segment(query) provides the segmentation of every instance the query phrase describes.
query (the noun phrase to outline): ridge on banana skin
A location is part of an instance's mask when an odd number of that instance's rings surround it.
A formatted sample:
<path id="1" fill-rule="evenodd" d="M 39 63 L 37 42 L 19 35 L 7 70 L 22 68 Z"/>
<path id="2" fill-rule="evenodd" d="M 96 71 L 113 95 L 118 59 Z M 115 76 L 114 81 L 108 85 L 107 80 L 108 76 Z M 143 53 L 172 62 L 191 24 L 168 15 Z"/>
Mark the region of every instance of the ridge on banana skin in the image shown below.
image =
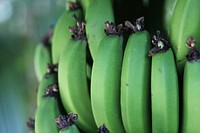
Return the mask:
<path id="1" fill-rule="evenodd" d="M 150 50 L 149 55 L 150 56 L 152 56 L 151 80 L 151 92 L 152 98 L 151 102 L 152 112 L 152 132 L 155 133 L 159 133 L 161 132 L 166 133 L 170 132 L 171 133 L 177 133 L 179 128 L 179 96 L 178 83 L 178 79 L 176 67 L 172 50 L 169 46 L 168 42 L 161 37 L 160 38 L 160 33 L 158 30 L 157 35 L 154 36 L 152 41 L 155 46 L 155 47 Z"/>

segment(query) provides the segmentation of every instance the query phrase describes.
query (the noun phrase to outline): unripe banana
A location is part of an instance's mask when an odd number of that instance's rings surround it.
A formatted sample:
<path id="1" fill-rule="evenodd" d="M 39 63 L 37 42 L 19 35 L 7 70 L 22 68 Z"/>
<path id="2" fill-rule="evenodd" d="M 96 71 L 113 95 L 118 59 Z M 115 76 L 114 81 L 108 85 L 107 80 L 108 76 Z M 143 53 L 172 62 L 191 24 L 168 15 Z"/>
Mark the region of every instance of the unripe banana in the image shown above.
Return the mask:
<path id="1" fill-rule="evenodd" d="M 90 4 L 86 13 L 86 33 L 87 35 L 90 52 L 93 59 L 94 61 L 95 55 L 96 53 L 101 40 L 105 37 L 104 31 L 102 30 L 104 27 L 104 22 L 107 21 L 114 21 L 114 16 L 112 4 L 112 0 L 92 0 Z"/>
<path id="2" fill-rule="evenodd" d="M 92 112 L 89 93 L 88 90 L 87 77 L 86 66 L 87 68 L 86 61 L 86 47 L 87 45 L 85 33 L 85 24 L 79 21 L 77 24 L 79 28 L 75 27 L 71 27 L 71 32 L 73 32 L 72 39 L 69 40 L 68 43 L 63 52 L 60 59 L 58 73 L 58 81 L 60 89 L 60 94 L 62 102 L 67 112 L 73 112 L 79 115 L 79 119 L 76 123 L 81 130 L 88 133 L 92 133 L 96 131 L 97 127 L 96 127 Z"/>
<path id="3" fill-rule="evenodd" d="M 52 35 L 52 33 L 50 30 L 45 37 L 44 35 L 44 37 L 40 43 L 38 44 L 37 45 L 35 50 L 34 59 L 34 69 L 35 67 L 36 76 L 39 82 L 41 81 L 45 74 L 47 69 L 48 64 L 51 64 L 52 63 L 50 50 L 51 44 L 50 40 Z"/>
<path id="4" fill-rule="evenodd" d="M 69 31 L 69 26 L 74 26 L 76 25 L 76 21 L 72 16 L 75 14 L 77 18 L 81 18 L 81 11 L 79 6 L 78 3 L 74 3 L 70 2 L 68 3 L 69 9 L 69 10 L 64 11 L 60 17 L 55 27 L 54 34 L 52 40 L 52 58 L 53 64 L 57 64 L 59 61 L 60 56 L 62 52 L 62 51 L 70 38 L 71 38 L 71 33 Z"/>
<path id="5" fill-rule="evenodd" d="M 164 39 L 160 37 L 160 32 L 157 32 L 157 36 L 154 36 L 153 40 L 152 41 L 155 46 L 155 47 L 150 50 L 149 55 L 152 56 L 153 54 L 152 61 L 151 80 L 151 84 L 152 112 L 152 132 L 155 133 L 176 133 L 178 132 L 179 124 L 179 99 L 178 80 L 176 68 L 176 67 L 173 54 L 171 48 L 169 48 L 168 42 L 164 40 Z"/>
<path id="6" fill-rule="evenodd" d="M 200 131 L 200 126 L 199 122 L 200 116 L 200 97 L 199 99 L 200 89 L 200 52 L 195 49 L 191 49 L 193 50 L 187 55 L 187 61 L 185 65 L 184 73 L 183 88 L 183 122 L 181 126 L 181 133 L 199 133 Z"/>
<path id="7" fill-rule="evenodd" d="M 77 122 L 78 116 L 77 114 L 70 113 L 66 116 L 64 115 L 60 115 L 60 116 L 56 118 L 56 123 L 60 129 L 59 133 L 80 133 L 79 129 L 77 127 L 74 123 L 76 120 Z"/>
<path id="8" fill-rule="evenodd" d="M 178 0 L 166 0 L 164 1 L 163 12 L 163 23 L 164 27 L 168 34 L 169 36 L 170 34 L 170 28 L 172 17 L 176 4 Z"/>
<path id="9" fill-rule="evenodd" d="M 104 124 L 105 124 L 111 133 L 125 133 L 124 128 L 122 123 L 120 107 L 120 82 L 121 70 L 123 51 L 122 45 L 123 43 L 123 37 L 121 36 L 123 31 L 121 29 L 117 29 L 121 27 L 121 26 L 116 27 L 113 23 L 106 22 L 105 26 L 106 28 L 106 32 L 107 36 L 104 37 L 100 44 L 93 64 L 91 80 L 91 94 L 92 110 L 94 115 L 95 121 L 98 127 Z"/>
<path id="10" fill-rule="evenodd" d="M 151 131 L 151 110 L 150 105 L 151 107 L 150 88 L 150 59 L 148 56 L 148 52 L 150 49 L 150 39 L 149 34 L 147 31 L 143 31 L 143 29 L 138 29 L 140 30 L 136 31 L 133 30 L 138 25 L 139 27 L 143 24 L 139 21 L 144 21 L 143 17 L 142 17 L 136 20 L 136 26 L 132 25 L 130 22 L 126 21 L 125 25 L 126 25 L 131 28 L 132 26 L 132 29 L 135 33 L 132 33 L 129 37 L 125 50 L 123 61 L 121 79 L 121 106 L 122 118 L 124 126 L 125 129 L 127 133 L 150 133 Z M 142 24 L 138 24 L 137 23 L 137 21 L 140 23 Z"/>
<path id="11" fill-rule="evenodd" d="M 171 22 L 171 31 L 170 37 L 173 50 L 175 54 L 177 66 L 179 74 L 182 74 L 183 72 L 184 65 L 186 60 L 185 57 L 189 50 L 188 49 L 185 45 L 185 41 L 191 36 L 192 36 L 197 39 L 197 42 L 200 42 L 200 12 L 199 14 L 200 1 L 198 0 L 178 0 L 176 6 L 174 10 L 173 16 Z M 199 49 L 200 48 L 200 44 L 196 47 Z"/>
<path id="12" fill-rule="evenodd" d="M 59 111 L 57 100 L 55 94 L 58 90 L 55 88 L 50 88 L 52 87 L 48 88 L 44 97 L 44 98 L 38 107 L 36 112 L 35 121 L 35 132 L 38 133 L 58 133 L 59 131 L 55 123 L 55 120 L 57 116 L 58 116 L 60 112 Z"/>
<path id="13" fill-rule="evenodd" d="M 39 84 L 37 95 L 37 106 L 39 106 L 41 102 L 42 101 L 44 100 L 41 100 L 45 98 L 43 97 L 45 93 L 47 88 L 51 85 L 57 82 L 57 75 L 55 71 L 53 70 L 56 69 L 57 66 L 49 64 L 48 67 L 47 69 L 46 67 L 46 75 L 43 76 L 43 78 Z"/>

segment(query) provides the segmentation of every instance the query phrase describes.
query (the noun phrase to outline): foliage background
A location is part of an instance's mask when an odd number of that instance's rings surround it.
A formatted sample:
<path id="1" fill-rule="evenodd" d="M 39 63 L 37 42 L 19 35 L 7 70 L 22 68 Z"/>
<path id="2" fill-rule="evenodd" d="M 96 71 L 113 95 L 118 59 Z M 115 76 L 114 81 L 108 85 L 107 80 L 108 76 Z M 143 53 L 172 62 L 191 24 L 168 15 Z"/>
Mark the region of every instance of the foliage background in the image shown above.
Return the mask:
<path id="1" fill-rule="evenodd" d="M 33 61 L 34 55 L 34 51 L 37 44 L 41 38 L 47 31 L 50 26 L 55 24 L 60 15 L 65 8 L 65 0 L 0 0 L 0 133 L 27 133 L 28 129 L 26 126 L 26 122 L 29 117 L 33 117 L 36 109 L 36 91 L 38 84 L 35 73 L 34 68 Z"/>

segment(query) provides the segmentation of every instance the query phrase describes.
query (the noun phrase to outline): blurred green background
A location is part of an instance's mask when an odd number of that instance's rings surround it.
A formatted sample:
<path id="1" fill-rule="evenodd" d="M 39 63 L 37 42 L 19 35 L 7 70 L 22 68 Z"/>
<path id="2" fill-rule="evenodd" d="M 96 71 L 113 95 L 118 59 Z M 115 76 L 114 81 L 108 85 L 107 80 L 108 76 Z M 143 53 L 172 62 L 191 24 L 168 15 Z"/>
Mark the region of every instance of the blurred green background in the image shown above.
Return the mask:
<path id="1" fill-rule="evenodd" d="M 0 133 L 27 133 L 28 129 L 26 123 L 29 117 L 34 117 L 35 112 L 36 108 L 36 91 L 38 84 L 35 73 L 34 69 L 33 60 L 35 48 L 37 44 L 41 38 L 47 31 L 50 26 L 55 24 L 60 15 L 65 9 L 65 0 L 0 0 Z"/>

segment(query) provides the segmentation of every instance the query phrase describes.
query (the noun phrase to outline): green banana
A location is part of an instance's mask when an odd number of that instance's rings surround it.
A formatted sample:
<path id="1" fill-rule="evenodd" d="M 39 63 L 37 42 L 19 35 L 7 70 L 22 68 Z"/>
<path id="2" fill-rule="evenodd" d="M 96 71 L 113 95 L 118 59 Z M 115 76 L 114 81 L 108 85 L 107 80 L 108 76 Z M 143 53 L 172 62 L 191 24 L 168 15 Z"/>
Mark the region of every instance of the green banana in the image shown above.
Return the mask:
<path id="1" fill-rule="evenodd" d="M 179 74 L 182 74 L 183 72 L 184 65 L 186 60 L 185 57 L 189 50 L 188 49 L 185 45 L 185 41 L 186 41 L 188 37 L 192 36 L 197 39 L 197 42 L 200 42 L 200 12 L 199 14 L 200 1 L 198 0 L 178 0 L 172 17 L 170 30 L 170 37 L 173 50 L 175 54 L 178 71 Z M 199 49 L 200 48 L 200 44 L 196 47 Z"/>
<path id="2" fill-rule="evenodd" d="M 192 49 L 190 53 L 187 56 L 187 61 L 185 65 L 184 71 L 183 94 L 183 123 L 181 126 L 181 133 L 196 133 L 200 132 L 199 120 L 200 118 L 200 101 L 199 97 L 200 91 L 200 81 L 199 83 L 200 77 L 200 53 L 198 50 L 194 49 Z"/>
<path id="3" fill-rule="evenodd" d="M 47 70 L 47 65 L 52 63 L 50 50 L 51 44 L 50 40 L 52 36 L 52 32 L 49 31 L 45 37 L 44 35 L 44 37 L 40 43 L 38 44 L 37 45 L 35 50 L 34 59 L 34 66 L 36 74 L 36 76 L 39 82 L 41 81 Z"/>
<path id="4" fill-rule="evenodd" d="M 170 28 L 172 16 L 177 2 L 179 0 L 166 0 L 164 1 L 163 14 L 163 23 L 164 27 L 168 34 L 169 36 L 170 34 Z"/>
<path id="5" fill-rule="evenodd" d="M 77 18 L 81 18 L 81 11 L 79 6 L 78 3 L 68 2 L 69 9 L 63 12 L 58 21 L 55 27 L 55 28 L 52 40 L 52 58 L 53 64 L 57 64 L 59 61 L 60 56 L 62 52 L 62 51 L 70 38 L 71 38 L 71 34 L 68 29 L 69 29 L 69 26 L 73 26 L 76 25 L 76 21 L 72 16 L 75 14 Z"/>
<path id="6" fill-rule="evenodd" d="M 157 32 L 157 35 L 153 37 L 152 43 L 156 46 L 150 50 L 149 55 L 149 57 L 153 55 L 152 60 L 151 81 L 151 90 L 152 106 L 151 104 L 152 110 L 152 132 L 155 133 L 176 133 L 178 132 L 179 122 L 179 96 L 178 83 L 178 79 L 176 67 L 173 54 L 171 48 L 169 48 L 169 46 L 168 42 L 161 37 L 160 36 L 160 32 Z"/>
<path id="7" fill-rule="evenodd" d="M 35 121 L 35 132 L 38 133 L 58 133 L 59 131 L 55 123 L 55 120 L 57 116 L 58 116 L 60 112 L 59 111 L 58 102 L 56 98 L 57 88 L 49 87 L 45 93 L 44 97 L 42 101 L 38 107 L 36 112 Z"/>
<path id="8" fill-rule="evenodd" d="M 60 90 L 60 94 L 62 102 L 64 107 L 67 112 L 74 112 L 78 114 L 79 116 L 79 121 L 75 122 L 81 130 L 86 131 L 84 132 L 90 133 L 95 132 L 97 127 L 96 127 L 92 112 L 89 93 L 88 91 L 87 76 L 87 72 L 86 66 L 87 68 L 86 59 L 86 47 L 87 45 L 85 31 L 85 26 L 83 22 L 79 21 L 77 24 L 78 27 L 71 27 L 70 30 L 73 34 L 71 39 L 66 43 L 68 43 L 65 47 L 60 59 L 58 71 L 58 81 Z"/>
<path id="9" fill-rule="evenodd" d="M 86 22 L 86 32 L 88 40 L 89 47 L 92 58 L 94 61 L 95 55 L 96 53 L 99 45 L 101 41 L 105 36 L 104 31 L 102 30 L 104 27 L 104 22 L 107 21 L 114 21 L 114 16 L 112 4 L 112 0 L 92 0 L 90 4 L 86 13 L 86 18 L 85 16 Z"/>
<path id="10" fill-rule="evenodd" d="M 56 69 L 54 68 L 58 66 L 52 65 L 49 64 L 48 66 L 46 75 L 43 76 L 43 78 L 39 84 L 37 95 L 37 106 L 39 106 L 41 102 L 42 102 L 44 97 L 43 97 L 47 88 L 51 85 L 55 83 L 57 80 L 57 75 L 53 69 Z"/>
<path id="11" fill-rule="evenodd" d="M 125 26 L 129 27 L 136 33 L 132 33 L 129 37 L 125 50 L 123 61 L 121 79 L 121 106 L 122 118 L 125 130 L 129 133 L 137 132 L 140 133 L 147 133 L 151 132 L 151 121 L 150 119 L 151 115 L 151 111 L 150 104 L 151 106 L 150 91 L 150 59 L 148 56 L 148 52 L 150 49 L 150 39 L 149 34 L 147 31 L 143 31 L 143 29 L 139 29 L 136 31 L 132 29 L 138 29 L 137 28 L 134 27 L 139 27 L 143 24 L 144 18 L 142 17 L 136 20 L 136 26 L 132 25 L 130 22 L 126 21 Z"/>
<path id="12" fill-rule="evenodd" d="M 59 133 L 80 133 L 79 129 L 77 127 L 74 123 L 76 120 L 77 122 L 78 116 L 77 114 L 70 113 L 66 116 L 64 115 L 60 115 L 60 116 L 56 118 L 56 123 L 57 125 L 60 129 Z"/>
<path id="13" fill-rule="evenodd" d="M 111 133 L 125 133 L 124 128 L 122 123 L 120 107 L 120 83 L 121 69 L 123 52 L 123 48 L 122 44 L 123 44 L 122 30 L 122 26 L 119 25 L 117 28 L 113 23 L 106 22 L 105 25 L 105 29 L 107 36 L 104 37 L 100 44 L 96 55 L 95 58 L 92 70 L 91 83 L 91 97 L 92 109 L 96 123 L 98 127 L 103 124 L 105 124 L 108 128 Z"/>

